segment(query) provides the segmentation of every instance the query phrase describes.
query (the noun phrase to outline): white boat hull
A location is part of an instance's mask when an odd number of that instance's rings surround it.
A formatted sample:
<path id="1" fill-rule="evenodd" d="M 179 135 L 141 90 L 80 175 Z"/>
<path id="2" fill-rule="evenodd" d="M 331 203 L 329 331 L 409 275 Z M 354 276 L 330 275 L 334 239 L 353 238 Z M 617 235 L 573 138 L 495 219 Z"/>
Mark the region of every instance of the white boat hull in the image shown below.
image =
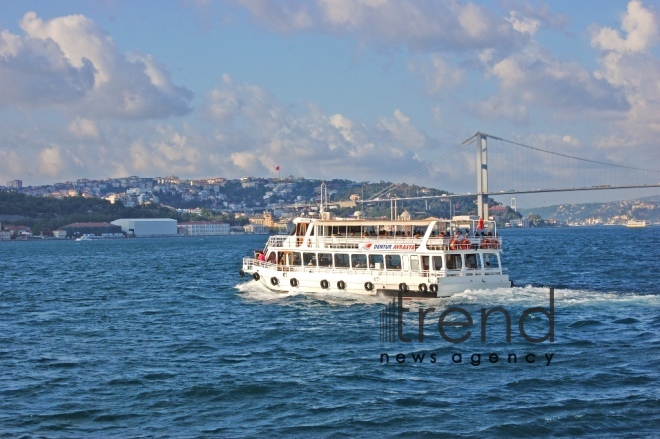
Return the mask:
<path id="1" fill-rule="evenodd" d="M 510 288 L 512 284 L 507 274 L 486 274 L 488 270 L 479 270 L 469 274 L 450 276 L 431 276 L 425 277 L 402 274 L 394 275 L 381 272 L 367 271 L 360 273 L 353 271 L 304 272 L 284 271 L 263 267 L 257 267 L 248 263 L 244 267 L 243 273 L 253 278 L 271 291 L 288 293 L 293 292 L 318 293 L 328 292 L 342 294 L 358 294 L 375 295 L 380 291 L 403 291 L 406 297 L 447 297 L 468 290 L 478 290 L 502 288 Z"/>

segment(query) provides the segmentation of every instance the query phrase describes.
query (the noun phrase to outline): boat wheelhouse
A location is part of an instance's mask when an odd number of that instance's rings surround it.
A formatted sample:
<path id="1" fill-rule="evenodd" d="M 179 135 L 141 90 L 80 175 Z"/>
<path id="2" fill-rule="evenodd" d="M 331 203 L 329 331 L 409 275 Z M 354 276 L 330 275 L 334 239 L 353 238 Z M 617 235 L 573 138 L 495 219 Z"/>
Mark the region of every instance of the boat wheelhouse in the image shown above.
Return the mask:
<path id="1" fill-rule="evenodd" d="M 256 251 L 254 256 L 243 258 L 242 276 L 248 275 L 272 291 L 330 292 L 395 295 L 402 291 L 406 297 L 445 297 L 470 289 L 510 288 L 512 284 L 501 263 L 502 238 L 498 235 L 495 223 L 475 216 L 459 216 L 452 219 L 392 220 L 353 218 L 334 218 L 330 212 L 323 212 L 319 218 L 302 217 L 294 220 L 294 230 L 290 236 L 271 236 L 263 250 Z"/>

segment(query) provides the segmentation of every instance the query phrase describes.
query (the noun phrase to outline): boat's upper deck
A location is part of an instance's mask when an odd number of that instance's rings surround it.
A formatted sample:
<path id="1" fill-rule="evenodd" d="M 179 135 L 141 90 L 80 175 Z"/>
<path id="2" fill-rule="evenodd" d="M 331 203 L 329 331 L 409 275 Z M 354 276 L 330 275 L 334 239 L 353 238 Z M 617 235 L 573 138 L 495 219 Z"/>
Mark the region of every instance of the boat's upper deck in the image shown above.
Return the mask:
<path id="1" fill-rule="evenodd" d="M 483 248 L 493 248 L 497 249 L 501 247 L 501 239 L 497 234 L 495 222 L 482 220 L 473 216 L 460 216 L 451 220 L 430 218 L 424 220 L 396 221 L 365 219 L 314 219 L 300 218 L 295 221 L 295 230 L 291 236 L 270 236 L 268 248 L 281 247 L 292 249 L 363 249 L 404 252 L 417 251 L 461 250 Z"/>

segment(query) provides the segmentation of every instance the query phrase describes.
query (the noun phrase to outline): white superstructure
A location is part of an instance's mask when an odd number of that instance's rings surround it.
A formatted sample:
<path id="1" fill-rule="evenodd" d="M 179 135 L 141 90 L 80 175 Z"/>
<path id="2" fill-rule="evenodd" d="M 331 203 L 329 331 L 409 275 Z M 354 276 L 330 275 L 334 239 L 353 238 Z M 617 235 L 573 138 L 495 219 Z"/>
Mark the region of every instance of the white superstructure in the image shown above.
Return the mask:
<path id="1" fill-rule="evenodd" d="M 624 225 L 629 228 L 644 228 L 650 225 L 650 222 L 643 220 L 639 220 L 631 219 Z"/>
<path id="2" fill-rule="evenodd" d="M 412 220 L 346 219 L 334 218 L 327 211 L 318 218 L 298 218 L 294 221 L 295 229 L 290 236 L 271 236 L 263 250 L 243 259 L 242 276 L 249 275 L 273 291 L 291 291 L 314 292 L 329 291 L 354 293 L 395 295 L 402 290 L 407 297 L 445 297 L 469 289 L 509 288 L 512 283 L 502 267 L 500 256 L 502 239 L 498 236 L 495 223 L 472 216 L 455 217 L 451 220 L 436 219 Z"/>

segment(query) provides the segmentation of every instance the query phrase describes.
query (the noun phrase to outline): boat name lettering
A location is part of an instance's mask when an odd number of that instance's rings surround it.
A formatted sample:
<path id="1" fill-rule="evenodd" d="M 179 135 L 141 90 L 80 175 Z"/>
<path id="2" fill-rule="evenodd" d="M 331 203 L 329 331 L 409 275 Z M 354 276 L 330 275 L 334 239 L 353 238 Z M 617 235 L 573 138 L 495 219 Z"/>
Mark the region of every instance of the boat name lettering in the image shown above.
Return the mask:
<path id="1" fill-rule="evenodd" d="M 374 244 L 372 245 L 368 244 L 364 246 L 364 249 L 371 250 L 415 250 L 415 244 Z"/>

